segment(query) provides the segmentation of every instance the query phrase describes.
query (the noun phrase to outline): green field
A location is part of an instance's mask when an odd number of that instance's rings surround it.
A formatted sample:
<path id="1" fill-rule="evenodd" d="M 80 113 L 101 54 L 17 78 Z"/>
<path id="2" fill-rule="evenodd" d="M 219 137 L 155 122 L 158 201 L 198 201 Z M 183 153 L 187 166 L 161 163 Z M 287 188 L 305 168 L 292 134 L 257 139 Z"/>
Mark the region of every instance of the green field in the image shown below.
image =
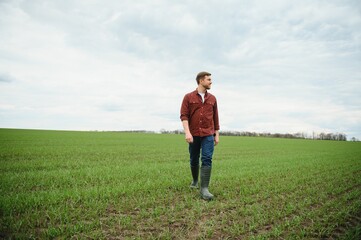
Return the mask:
<path id="1" fill-rule="evenodd" d="M 361 142 L 346 142 L 244 137 L 221 137 L 221 141 L 215 150 L 210 190 L 215 196 L 215 200 L 208 202 L 200 199 L 198 191 L 189 188 L 191 177 L 186 143 L 183 135 L 127 133 L 18 130 L 0 129 L 0 167 L 1 179 L 0 200 L 0 238 L 27 239 L 31 238 L 82 239 L 274 239 L 361 239 Z"/>

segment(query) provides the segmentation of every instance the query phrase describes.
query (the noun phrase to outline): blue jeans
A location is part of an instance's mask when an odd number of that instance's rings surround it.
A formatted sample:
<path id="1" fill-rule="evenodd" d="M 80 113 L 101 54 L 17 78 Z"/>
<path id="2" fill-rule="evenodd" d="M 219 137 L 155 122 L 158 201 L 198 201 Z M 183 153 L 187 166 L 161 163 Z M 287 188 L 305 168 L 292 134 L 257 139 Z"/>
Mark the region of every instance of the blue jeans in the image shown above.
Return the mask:
<path id="1" fill-rule="evenodd" d="M 210 136 L 201 137 L 197 136 L 193 136 L 193 143 L 190 143 L 189 145 L 190 161 L 190 165 L 196 167 L 194 166 L 199 166 L 199 161 L 200 153 L 201 151 L 201 156 L 202 166 L 207 166 L 211 167 L 212 165 L 212 158 L 214 150 L 214 136 L 212 135 Z"/>

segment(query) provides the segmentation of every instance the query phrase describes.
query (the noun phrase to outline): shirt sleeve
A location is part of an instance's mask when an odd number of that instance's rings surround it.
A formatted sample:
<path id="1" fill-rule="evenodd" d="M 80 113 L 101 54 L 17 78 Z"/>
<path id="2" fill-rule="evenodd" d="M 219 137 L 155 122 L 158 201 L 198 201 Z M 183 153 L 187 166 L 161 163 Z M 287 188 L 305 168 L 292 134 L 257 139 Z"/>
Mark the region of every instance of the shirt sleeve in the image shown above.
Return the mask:
<path id="1" fill-rule="evenodd" d="M 213 117 L 214 119 L 213 118 L 214 124 L 214 130 L 216 131 L 220 129 L 219 122 L 218 112 L 217 101 L 216 101 L 214 105 L 214 110 L 213 108 L 214 113 Z"/>
<path id="2" fill-rule="evenodd" d="M 189 120 L 189 106 L 188 95 L 185 95 L 183 99 L 183 100 L 180 111 L 180 117 L 181 121 L 188 120 Z"/>

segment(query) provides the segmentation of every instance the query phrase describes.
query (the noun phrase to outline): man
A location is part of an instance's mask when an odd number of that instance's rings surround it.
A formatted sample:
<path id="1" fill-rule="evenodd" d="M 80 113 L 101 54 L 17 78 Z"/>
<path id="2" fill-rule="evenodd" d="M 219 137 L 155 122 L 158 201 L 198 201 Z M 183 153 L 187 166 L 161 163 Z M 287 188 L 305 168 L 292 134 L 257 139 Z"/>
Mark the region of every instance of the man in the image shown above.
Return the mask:
<path id="1" fill-rule="evenodd" d="M 190 165 L 193 181 L 190 187 L 193 188 L 198 188 L 199 164 L 199 158 L 201 152 L 201 159 L 202 163 L 200 171 L 201 186 L 200 191 L 201 198 L 208 200 L 213 199 L 213 195 L 208 190 L 211 175 L 212 165 L 212 159 L 214 148 L 219 142 L 219 124 L 217 104 L 216 98 L 207 91 L 211 88 L 212 81 L 211 78 L 211 74 L 207 72 L 199 72 L 196 78 L 198 86 L 196 90 L 185 95 L 182 104 L 180 112 L 180 118 L 182 122 L 185 134 L 185 139 L 188 144 L 189 142 Z"/>

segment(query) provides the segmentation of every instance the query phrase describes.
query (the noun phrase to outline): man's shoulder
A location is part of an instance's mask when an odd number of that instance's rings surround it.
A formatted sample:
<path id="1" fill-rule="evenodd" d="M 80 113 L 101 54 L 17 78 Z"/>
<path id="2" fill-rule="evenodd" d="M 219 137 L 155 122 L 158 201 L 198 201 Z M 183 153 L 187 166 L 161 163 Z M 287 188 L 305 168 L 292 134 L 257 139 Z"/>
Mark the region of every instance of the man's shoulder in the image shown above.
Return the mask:
<path id="1" fill-rule="evenodd" d="M 211 98 L 216 100 L 216 99 L 215 95 L 211 94 L 212 93 L 207 92 L 208 98 Z"/>
<path id="2" fill-rule="evenodd" d="M 193 95 L 197 95 L 197 91 L 195 90 L 190 92 L 189 92 L 185 94 L 185 97 L 189 97 Z"/>

